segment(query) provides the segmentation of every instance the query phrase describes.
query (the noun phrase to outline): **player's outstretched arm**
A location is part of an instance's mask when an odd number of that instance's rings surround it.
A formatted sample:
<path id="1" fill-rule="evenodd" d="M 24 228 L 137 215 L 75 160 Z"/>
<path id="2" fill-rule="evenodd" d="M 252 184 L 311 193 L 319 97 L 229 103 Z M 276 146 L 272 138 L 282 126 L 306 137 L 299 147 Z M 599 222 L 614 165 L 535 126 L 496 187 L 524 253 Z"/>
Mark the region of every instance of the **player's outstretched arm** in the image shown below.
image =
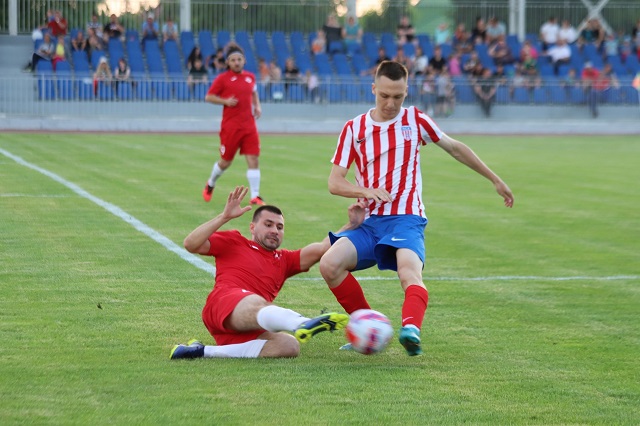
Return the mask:
<path id="1" fill-rule="evenodd" d="M 203 254 L 208 254 L 210 247 L 209 237 L 227 222 L 242 215 L 247 211 L 251 210 L 251 206 L 240 207 L 240 204 L 248 192 L 248 187 L 239 186 L 229 193 L 228 199 L 223 212 L 207 222 L 201 225 L 191 232 L 184 240 L 184 246 L 186 250 L 192 253 Z"/>
<path id="2" fill-rule="evenodd" d="M 329 190 L 331 194 L 349 198 L 369 199 L 378 202 L 391 202 L 392 198 L 388 191 L 383 188 L 365 188 L 354 184 L 345 179 L 349 169 L 337 165 L 333 165 L 330 175 L 328 183 Z"/>
<path id="3" fill-rule="evenodd" d="M 301 250 L 300 261 L 301 269 L 305 271 L 318 262 L 324 253 L 329 249 L 331 245 L 328 237 L 325 237 L 322 241 L 310 244 Z M 365 204 L 362 200 L 351 205 L 348 209 L 348 214 L 349 222 L 336 232 L 340 232 L 357 228 L 365 220 Z"/>
<path id="4" fill-rule="evenodd" d="M 514 200 L 513 194 L 507 184 L 495 173 L 465 144 L 444 134 L 443 135 L 437 145 L 448 153 L 454 158 L 486 178 L 492 182 L 498 194 L 503 197 L 505 206 L 509 208 L 513 206 Z"/>

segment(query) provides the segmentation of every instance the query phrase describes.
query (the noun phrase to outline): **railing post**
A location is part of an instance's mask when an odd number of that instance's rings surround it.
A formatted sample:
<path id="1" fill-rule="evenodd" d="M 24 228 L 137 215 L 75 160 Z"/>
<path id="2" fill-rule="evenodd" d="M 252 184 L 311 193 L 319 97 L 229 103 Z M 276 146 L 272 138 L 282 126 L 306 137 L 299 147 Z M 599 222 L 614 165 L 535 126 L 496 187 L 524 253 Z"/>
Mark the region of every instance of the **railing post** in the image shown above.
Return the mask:
<path id="1" fill-rule="evenodd" d="M 191 26 L 191 0 L 180 0 L 180 23 L 179 27 L 180 31 L 191 31 L 192 27 Z"/>
<path id="2" fill-rule="evenodd" d="M 12 36 L 18 35 L 18 0 L 9 0 L 8 11 L 8 15 L 9 21 L 8 25 L 9 29 L 9 35 L 14 35 Z"/>

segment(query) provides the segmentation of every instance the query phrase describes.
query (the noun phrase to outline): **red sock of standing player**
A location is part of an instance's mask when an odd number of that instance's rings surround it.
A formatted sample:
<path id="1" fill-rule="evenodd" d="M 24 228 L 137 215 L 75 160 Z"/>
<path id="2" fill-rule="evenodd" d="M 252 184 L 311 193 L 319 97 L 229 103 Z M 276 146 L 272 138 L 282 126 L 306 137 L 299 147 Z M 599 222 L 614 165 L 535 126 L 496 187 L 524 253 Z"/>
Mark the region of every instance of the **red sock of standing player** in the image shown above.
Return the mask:
<path id="1" fill-rule="evenodd" d="M 351 273 L 348 273 L 347 277 L 336 288 L 330 288 L 337 300 L 345 310 L 349 314 L 359 309 L 371 309 L 365 297 L 362 289 L 359 283 Z"/>
<path id="2" fill-rule="evenodd" d="M 420 329 L 427 309 L 428 301 L 428 291 L 423 287 L 419 285 L 409 285 L 406 290 L 404 302 L 402 308 L 402 326 L 413 325 Z"/>

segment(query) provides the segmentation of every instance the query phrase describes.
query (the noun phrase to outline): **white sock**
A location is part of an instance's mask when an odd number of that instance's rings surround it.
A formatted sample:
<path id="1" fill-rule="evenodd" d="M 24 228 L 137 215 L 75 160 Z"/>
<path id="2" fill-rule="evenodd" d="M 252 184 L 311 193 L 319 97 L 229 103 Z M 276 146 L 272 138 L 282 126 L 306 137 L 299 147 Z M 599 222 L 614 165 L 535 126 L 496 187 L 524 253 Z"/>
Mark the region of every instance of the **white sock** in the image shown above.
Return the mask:
<path id="1" fill-rule="evenodd" d="M 251 198 L 254 198 L 260 195 L 260 177 L 261 179 L 260 169 L 248 169 L 246 174 L 249 184 L 251 194 Z"/>
<path id="2" fill-rule="evenodd" d="M 218 162 L 216 162 L 213 167 L 212 170 L 210 177 L 207 182 L 209 186 L 214 187 L 218 178 L 222 176 L 222 174 L 226 171 L 219 167 Z"/>
<path id="3" fill-rule="evenodd" d="M 233 344 L 217 346 L 204 346 L 204 358 L 258 358 L 261 351 L 268 340 L 253 340 L 239 344 Z"/>
<path id="4" fill-rule="evenodd" d="M 257 317 L 258 324 L 264 329 L 271 332 L 287 331 L 292 332 L 301 324 L 309 319 L 294 311 L 274 305 L 269 305 L 259 310 Z"/>

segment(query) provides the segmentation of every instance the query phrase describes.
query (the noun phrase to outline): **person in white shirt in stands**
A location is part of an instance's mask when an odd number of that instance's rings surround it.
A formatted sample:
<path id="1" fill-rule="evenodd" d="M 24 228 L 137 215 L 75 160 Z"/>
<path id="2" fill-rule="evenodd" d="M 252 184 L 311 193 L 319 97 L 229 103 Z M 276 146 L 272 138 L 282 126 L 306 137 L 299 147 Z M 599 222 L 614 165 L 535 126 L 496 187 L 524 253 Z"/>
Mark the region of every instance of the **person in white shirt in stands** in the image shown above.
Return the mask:
<path id="1" fill-rule="evenodd" d="M 550 48 L 546 53 L 550 58 L 554 66 L 554 71 L 557 76 L 558 70 L 561 65 L 565 64 L 569 64 L 571 59 L 571 50 L 569 46 L 564 39 L 558 39 L 557 44 Z"/>
<path id="2" fill-rule="evenodd" d="M 558 33 L 558 39 L 563 39 L 569 44 L 573 43 L 578 39 L 578 34 L 575 28 L 571 24 L 568 19 L 564 19 Z"/>
<path id="3" fill-rule="evenodd" d="M 559 27 L 557 23 L 557 19 L 552 15 L 548 20 L 548 21 L 543 24 L 540 29 L 540 39 L 542 42 L 542 50 L 547 51 L 549 47 L 557 42 L 558 38 Z"/>

